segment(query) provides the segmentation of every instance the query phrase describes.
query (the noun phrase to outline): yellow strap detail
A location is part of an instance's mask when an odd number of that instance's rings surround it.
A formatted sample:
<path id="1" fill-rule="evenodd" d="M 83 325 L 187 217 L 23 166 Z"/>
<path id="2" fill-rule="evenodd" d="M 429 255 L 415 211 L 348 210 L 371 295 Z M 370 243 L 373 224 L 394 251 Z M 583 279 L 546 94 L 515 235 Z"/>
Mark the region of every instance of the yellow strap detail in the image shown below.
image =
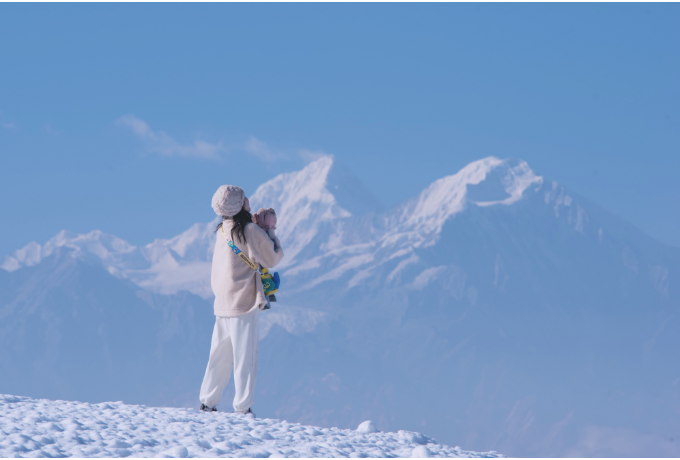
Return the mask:
<path id="1" fill-rule="evenodd" d="M 250 268 L 256 271 L 258 270 L 257 266 L 242 252 L 241 251 L 238 255 L 243 261 L 247 263 Z"/>

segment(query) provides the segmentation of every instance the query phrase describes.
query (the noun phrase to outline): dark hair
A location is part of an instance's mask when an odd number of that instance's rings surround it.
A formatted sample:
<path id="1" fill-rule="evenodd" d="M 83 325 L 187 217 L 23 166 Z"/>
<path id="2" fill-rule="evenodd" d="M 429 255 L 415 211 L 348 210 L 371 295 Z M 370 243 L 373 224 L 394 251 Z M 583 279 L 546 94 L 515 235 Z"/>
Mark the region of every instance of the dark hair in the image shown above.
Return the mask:
<path id="1" fill-rule="evenodd" d="M 232 241 L 235 241 L 247 243 L 244 232 L 245 227 L 248 223 L 252 223 L 252 214 L 244 209 L 241 209 L 237 214 L 232 217 L 234 224 L 231 230 L 231 235 Z M 215 233 L 222 227 L 223 222 L 221 222 L 216 226 Z"/>

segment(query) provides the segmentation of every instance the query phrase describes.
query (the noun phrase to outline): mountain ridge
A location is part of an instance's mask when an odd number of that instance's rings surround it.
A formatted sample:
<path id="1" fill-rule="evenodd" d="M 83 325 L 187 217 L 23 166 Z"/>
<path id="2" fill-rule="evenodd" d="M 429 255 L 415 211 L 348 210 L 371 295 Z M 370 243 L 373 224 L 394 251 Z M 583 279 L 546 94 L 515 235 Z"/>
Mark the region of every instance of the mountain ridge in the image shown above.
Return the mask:
<path id="1" fill-rule="evenodd" d="M 357 186 L 358 180 L 331 156 L 322 156 L 299 171 L 281 174 L 261 185 L 250 197 L 254 211 L 260 207 L 275 207 L 280 217 L 277 233 L 286 250 L 286 259 L 277 269 L 293 278 L 293 292 L 304 284 L 312 288 L 325 281 L 332 281 L 347 271 L 365 267 L 347 284 L 350 288 L 357 285 L 372 269 L 364 266 L 398 261 L 385 279 L 389 282 L 408 265 L 417 261 L 412 249 L 436 244 L 445 223 L 470 207 L 509 206 L 527 197 L 526 193 L 543 196 L 544 205 L 552 207 L 556 219 L 566 214 L 568 224 L 581 234 L 593 234 L 587 208 L 597 208 L 599 218 L 609 222 L 617 229 L 626 228 L 641 239 L 643 232 L 590 202 L 561 187 L 554 181 L 547 183 L 522 160 L 501 160 L 496 157 L 488 157 L 471 163 L 456 173 L 436 180 L 417 195 L 391 208 L 384 208 L 365 188 Z M 155 240 L 143 246 L 134 246 L 115 236 L 96 230 L 82 235 L 63 230 L 43 245 L 33 242 L 7 256 L 0 268 L 10 271 L 37 264 L 59 247 L 71 248 L 73 257 L 96 257 L 112 275 L 132 281 L 142 288 L 165 294 L 187 290 L 208 300 L 213 295 L 208 280 L 217 218 L 207 223 L 196 223 L 175 237 Z M 319 268 L 323 260 L 337 260 L 344 256 L 344 262 L 331 264 L 325 272 L 311 280 L 303 275 L 297 283 L 295 277 Z M 350 198 L 338 201 L 329 188 Z M 596 230 L 600 243 L 604 237 L 605 231 L 602 225 Z M 345 179 L 346 187 L 332 180 L 334 175 Z M 661 267 L 661 273 L 651 277 L 668 277 Z M 623 258 L 634 264 L 634 256 Z M 647 235 L 648 244 L 655 240 Z M 585 201 L 586 208 L 578 204 Z"/>

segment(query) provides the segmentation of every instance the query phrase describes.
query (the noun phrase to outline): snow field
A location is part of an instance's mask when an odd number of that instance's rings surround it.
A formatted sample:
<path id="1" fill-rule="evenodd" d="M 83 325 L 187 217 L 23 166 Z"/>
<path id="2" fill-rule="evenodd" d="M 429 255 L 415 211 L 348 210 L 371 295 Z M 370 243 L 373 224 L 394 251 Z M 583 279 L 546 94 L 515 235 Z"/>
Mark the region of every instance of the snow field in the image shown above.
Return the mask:
<path id="1" fill-rule="evenodd" d="M 377 432 L 375 425 L 369 421 L 362 423 L 357 431 L 344 429 L 307 426 L 274 419 L 262 419 L 231 413 L 205 413 L 194 409 L 178 408 L 158 408 L 125 404 L 121 402 L 93 404 L 80 402 L 41 400 L 9 395 L 0 395 L 0 457 L 282 457 L 503 457 L 495 452 L 477 453 L 443 445 L 419 433 L 404 431 L 396 433 Z"/>

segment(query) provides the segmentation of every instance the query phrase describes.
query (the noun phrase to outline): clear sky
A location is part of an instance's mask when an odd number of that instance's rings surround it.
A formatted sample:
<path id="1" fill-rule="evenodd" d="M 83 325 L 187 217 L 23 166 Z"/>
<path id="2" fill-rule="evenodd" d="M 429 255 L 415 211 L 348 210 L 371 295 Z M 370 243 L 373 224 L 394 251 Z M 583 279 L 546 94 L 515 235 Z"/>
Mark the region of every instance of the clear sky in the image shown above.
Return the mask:
<path id="1" fill-rule="evenodd" d="M 536 172 L 613 211 L 662 241 L 680 247 L 680 4 L 211 4 L 0 4 L 0 258 L 33 240 L 43 243 L 63 228 L 84 233 L 97 228 L 140 245 L 179 233 L 192 224 L 214 218 L 209 199 L 221 183 L 239 183 L 250 195 L 260 183 L 280 173 L 299 169 L 315 152 L 331 153 L 353 171 L 386 206 L 413 196 L 437 178 L 454 173 L 471 161 L 490 155 L 525 159 Z"/>

